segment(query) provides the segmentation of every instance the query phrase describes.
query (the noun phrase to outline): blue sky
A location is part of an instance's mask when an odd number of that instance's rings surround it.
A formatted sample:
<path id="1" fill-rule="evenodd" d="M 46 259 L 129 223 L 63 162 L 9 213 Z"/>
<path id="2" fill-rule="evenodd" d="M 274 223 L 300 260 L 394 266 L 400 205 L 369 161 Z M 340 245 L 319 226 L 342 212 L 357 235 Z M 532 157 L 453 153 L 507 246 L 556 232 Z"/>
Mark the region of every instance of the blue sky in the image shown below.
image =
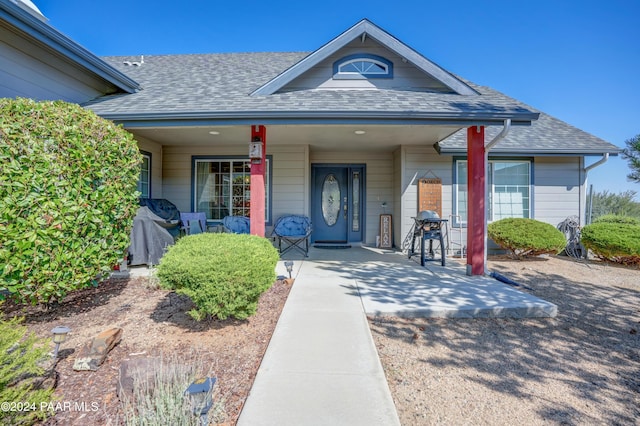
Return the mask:
<path id="1" fill-rule="evenodd" d="M 182 2 L 161 0 L 33 0 L 54 27 L 97 55 L 121 55 L 277 51 L 313 51 L 363 18 L 367 18 L 445 69 L 479 84 L 489 86 L 623 148 L 625 141 L 640 133 L 640 1 L 634 0 L 539 0 L 534 2 L 465 0 L 450 2 L 425 0 L 367 1 L 270 1 L 240 0 L 233 1 L 195 0 Z M 640 183 L 627 182 L 628 164 L 619 157 L 612 157 L 606 164 L 593 170 L 588 178 L 595 191 L 620 192 L 632 189 L 640 194 Z"/>

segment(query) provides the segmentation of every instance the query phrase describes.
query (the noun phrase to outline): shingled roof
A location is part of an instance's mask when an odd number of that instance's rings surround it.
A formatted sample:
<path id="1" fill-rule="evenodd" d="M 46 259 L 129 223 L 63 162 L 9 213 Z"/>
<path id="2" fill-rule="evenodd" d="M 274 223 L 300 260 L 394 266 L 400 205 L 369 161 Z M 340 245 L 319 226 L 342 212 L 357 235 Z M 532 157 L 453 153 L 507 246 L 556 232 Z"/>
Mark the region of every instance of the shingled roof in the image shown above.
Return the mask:
<path id="1" fill-rule="evenodd" d="M 608 154 L 617 155 L 621 152 L 620 148 L 606 141 L 545 113 L 540 111 L 539 118 L 529 126 L 522 126 L 512 127 L 506 137 L 498 142 L 491 151 L 491 155 L 511 155 L 515 154 L 538 155 L 573 155 L 577 154 L 586 155 L 595 155 Z M 467 139 L 466 130 L 463 129 L 436 144 L 436 148 L 441 154 L 466 155 L 467 147 Z M 480 86 L 465 80 L 465 82 L 481 93 L 506 96 L 488 87 Z M 494 126 L 485 128 L 485 140 L 489 141 L 496 137 L 503 128 Z M 525 109 L 533 109 L 534 108 L 515 100 Z"/>
<path id="2" fill-rule="evenodd" d="M 500 131 L 503 121 L 509 118 L 514 126 L 507 136 L 492 150 L 492 154 L 546 154 L 550 155 L 619 153 L 618 147 L 587 133 L 490 88 L 476 85 L 446 71 L 368 20 L 364 19 L 313 52 L 196 54 L 135 57 L 107 57 L 103 60 L 141 84 L 142 90 L 129 94 L 118 94 L 99 98 L 84 105 L 104 117 L 131 125 L 142 123 L 147 126 L 178 122 L 183 126 L 218 123 L 227 124 L 255 122 L 266 124 L 321 124 L 360 123 L 383 124 L 439 124 L 453 126 L 487 125 L 486 139 L 490 140 Z M 451 91 L 409 90 L 382 88 L 360 89 L 318 89 L 314 87 L 287 89 L 288 83 L 308 72 L 354 40 L 364 41 L 368 37 L 420 71 L 448 87 Z M 437 144 L 436 149 L 443 154 L 466 154 L 466 132 L 461 130 Z"/>
<path id="3" fill-rule="evenodd" d="M 514 100 L 497 93 L 473 95 L 396 90 L 316 90 L 310 89 L 276 93 L 262 96 L 250 95 L 253 91 L 306 57 L 308 53 L 237 53 L 145 56 L 142 66 L 125 66 L 125 62 L 139 61 L 140 57 L 104 57 L 105 61 L 141 84 L 142 90 L 134 94 L 105 96 L 84 105 L 102 116 L 119 121 L 204 118 L 219 119 L 276 117 L 283 118 L 346 118 L 378 120 L 391 119 L 414 120 L 438 123 L 475 120 L 478 124 L 499 122 L 507 118 L 526 123 L 536 119 L 537 113 Z"/>

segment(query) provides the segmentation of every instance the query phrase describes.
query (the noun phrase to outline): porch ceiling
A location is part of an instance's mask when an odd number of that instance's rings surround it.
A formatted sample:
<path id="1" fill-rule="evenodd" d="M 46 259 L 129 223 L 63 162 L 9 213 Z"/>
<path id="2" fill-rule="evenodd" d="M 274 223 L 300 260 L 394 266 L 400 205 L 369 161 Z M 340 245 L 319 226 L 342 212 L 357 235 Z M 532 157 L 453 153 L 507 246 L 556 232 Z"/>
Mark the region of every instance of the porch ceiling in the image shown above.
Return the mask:
<path id="1" fill-rule="evenodd" d="M 387 151 L 401 145 L 432 145 L 460 129 L 462 127 L 430 125 L 272 125 L 267 127 L 267 145 L 290 145 L 301 144 L 308 145 L 314 150 L 339 150 L 344 151 L 360 149 Z M 250 126 L 241 126 L 203 126 L 151 128 L 126 128 L 134 134 L 168 146 L 238 145 L 242 145 L 244 150 L 250 139 Z M 364 131 L 364 134 L 355 134 L 356 131 Z M 209 132 L 219 132 L 213 135 Z"/>

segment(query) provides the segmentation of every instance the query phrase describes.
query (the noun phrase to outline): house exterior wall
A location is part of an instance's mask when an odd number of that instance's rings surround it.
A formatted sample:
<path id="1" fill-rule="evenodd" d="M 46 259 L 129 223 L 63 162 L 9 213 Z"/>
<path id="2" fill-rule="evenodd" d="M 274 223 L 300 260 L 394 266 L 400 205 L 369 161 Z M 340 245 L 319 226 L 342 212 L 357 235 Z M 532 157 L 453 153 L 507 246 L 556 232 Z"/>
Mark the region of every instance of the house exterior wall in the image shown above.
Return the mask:
<path id="1" fill-rule="evenodd" d="M 312 164 L 366 164 L 365 210 L 366 224 L 363 242 L 373 246 L 379 233 L 379 215 L 383 213 L 393 213 L 394 244 L 396 248 L 401 248 L 413 225 L 417 210 L 417 182 L 420 177 L 439 177 L 442 181 L 442 217 L 449 220 L 449 239 L 455 251 L 466 245 L 466 228 L 452 228 L 453 198 L 453 157 L 438 155 L 431 146 L 403 146 L 392 152 L 360 152 L 314 151 L 307 145 L 267 145 L 267 155 L 272 156 L 272 221 L 285 214 L 300 214 L 309 215 L 311 202 L 310 176 Z M 581 157 L 535 157 L 532 165 L 533 218 L 555 225 L 572 215 L 583 216 L 584 200 L 584 177 Z M 181 211 L 191 211 L 192 185 L 192 156 L 247 156 L 244 151 L 240 152 L 237 146 L 161 146 L 152 141 L 139 139 L 141 149 L 152 153 L 152 191 L 154 198 L 166 198 L 176 204 Z M 271 231 L 271 226 L 267 225 L 267 236 Z"/>
<path id="2" fill-rule="evenodd" d="M 441 83 L 421 72 L 413 65 L 402 60 L 400 56 L 381 46 L 375 41 L 368 39 L 363 43 L 358 39 L 324 60 L 311 70 L 284 87 L 284 90 L 306 89 L 310 88 L 335 89 L 370 88 L 374 87 L 388 89 L 415 90 L 449 90 Z M 333 64 L 340 59 L 353 54 L 366 54 L 384 57 L 393 63 L 393 79 L 384 78 L 378 79 L 333 79 Z"/>
<path id="3" fill-rule="evenodd" d="M 272 221 L 284 214 L 308 214 L 309 175 L 308 146 L 304 145 L 271 145 L 267 144 L 267 155 L 272 155 L 272 198 Z M 247 155 L 247 150 L 240 150 L 237 145 L 233 146 L 215 145 L 217 146 L 164 146 L 162 158 L 163 187 L 162 196 L 175 204 L 179 210 L 185 212 L 192 211 L 192 156 L 236 156 L 244 159 Z M 270 232 L 271 227 L 267 226 L 267 236 Z"/>
<path id="4" fill-rule="evenodd" d="M 36 47 L 6 28 L 0 26 L 0 78 L 0 97 L 25 97 L 40 100 L 63 100 L 76 103 L 82 103 L 102 95 L 107 91 L 106 86 L 98 89 L 88 77 L 72 67 L 60 58 Z"/>
<path id="5" fill-rule="evenodd" d="M 404 151 L 401 146 L 393 152 L 393 218 L 397 218 L 393 222 L 393 239 L 395 247 L 400 247 L 403 239 L 402 228 L 402 200 L 404 176 L 403 172 L 404 168 Z"/>
<path id="6" fill-rule="evenodd" d="M 534 219 L 549 223 L 556 226 L 569 216 L 576 215 L 583 221 L 584 211 L 583 187 L 584 183 L 584 175 L 582 171 L 582 161 L 580 157 L 536 157 L 534 161 Z"/>
<path id="7" fill-rule="evenodd" d="M 402 210 L 400 234 L 396 240 L 396 244 L 400 247 L 402 242 L 411 229 L 414 223 L 414 218 L 418 212 L 418 194 L 417 187 L 419 179 L 423 177 L 439 177 L 442 181 L 442 218 L 447 220 L 452 212 L 452 183 L 453 165 L 451 157 L 439 156 L 432 146 L 403 146 L 400 153 L 404 158 L 404 166 L 401 191 Z"/>
<path id="8" fill-rule="evenodd" d="M 569 216 L 578 215 L 583 221 L 584 211 L 584 182 L 583 163 L 581 157 L 534 157 L 532 164 L 532 218 L 556 226 Z M 399 161 L 404 155 L 404 167 L 400 198 L 402 203 L 401 238 L 396 237 L 396 246 L 400 247 L 403 240 L 411 229 L 414 222 L 413 218 L 417 212 L 417 180 L 428 172 L 430 177 L 436 176 L 442 179 L 443 218 L 449 219 L 449 240 L 454 251 L 458 251 L 461 244 L 466 247 L 466 228 L 454 228 L 455 221 L 450 216 L 453 212 L 453 193 L 455 189 L 453 182 L 453 157 L 436 155 L 430 147 L 412 147 L 402 147 L 396 155 Z"/>
<path id="9" fill-rule="evenodd" d="M 310 158 L 311 164 L 366 164 L 365 194 L 366 198 L 365 211 L 365 234 L 362 241 L 366 244 L 372 245 L 376 243 L 376 238 L 379 234 L 380 216 L 383 212 L 390 213 L 394 212 L 393 169 L 393 152 L 365 152 L 355 151 L 351 152 L 311 151 Z M 382 205 L 384 201 L 387 205 L 384 209 Z"/>
<path id="10" fill-rule="evenodd" d="M 145 151 L 151 154 L 151 198 L 163 198 L 163 148 L 160 144 L 146 138 L 137 136 L 136 139 L 138 146 L 141 151 Z"/>

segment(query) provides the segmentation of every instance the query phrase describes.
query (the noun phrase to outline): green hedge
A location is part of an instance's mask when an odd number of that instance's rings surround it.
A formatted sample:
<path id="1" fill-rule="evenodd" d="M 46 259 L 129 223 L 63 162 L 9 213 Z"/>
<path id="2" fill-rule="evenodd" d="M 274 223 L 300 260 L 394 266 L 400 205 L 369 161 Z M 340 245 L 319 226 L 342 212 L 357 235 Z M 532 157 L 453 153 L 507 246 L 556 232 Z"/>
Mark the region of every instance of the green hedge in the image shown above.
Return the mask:
<path id="1" fill-rule="evenodd" d="M 618 221 L 608 221 L 598 221 L 586 226 L 582 229 L 581 238 L 583 245 L 589 249 L 597 257 L 604 260 L 627 265 L 640 265 L 640 225 Z"/>
<path id="2" fill-rule="evenodd" d="M 604 215 L 597 218 L 593 223 L 611 223 L 628 224 L 633 225 L 640 226 L 640 220 L 634 217 L 617 215 L 613 214 Z"/>
<path id="3" fill-rule="evenodd" d="M 107 272 L 125 256 L 131 226 L 138 207 L 136 189 L 140 171 L 141 155 L 131 134 L 78 105 L 61 102 L 38 102 L 26 99 L 0 99 L 0 288 L 6 288 L 17 301 L 36 303 L 62 299 L 69 291 L 95 284 L 97 276 Z"/>
<path id="4" fill-rule="evenodd" d="M 512 253 L 515 257 L 519 258 L 544 254 L 556 254 L 563 250 L 566 245 L 566 240 L 563 233 L 550 224 L 532 219 L 518 218 L 507 218 L 488 224 L 488 236 L 498 245 L 502 248 Z"/>
<path id="5" fill-rule="evenodd" d="M 208 314 L 224 320 L 229 317 L 244 319 L 256 313 L 259 296 L 270 288 L 276 278 L 275 268 L 280 255 L 267 239 L 252 235 L 220 233 L 205 233 L 181 238 L 175 245 L 170 247 L 159 263 L 157 274 L 162 288 L 174 289 L 180 294 L 188 296 L 197 307 L 188 313 L 196 320 L 203 320 Z"/>

